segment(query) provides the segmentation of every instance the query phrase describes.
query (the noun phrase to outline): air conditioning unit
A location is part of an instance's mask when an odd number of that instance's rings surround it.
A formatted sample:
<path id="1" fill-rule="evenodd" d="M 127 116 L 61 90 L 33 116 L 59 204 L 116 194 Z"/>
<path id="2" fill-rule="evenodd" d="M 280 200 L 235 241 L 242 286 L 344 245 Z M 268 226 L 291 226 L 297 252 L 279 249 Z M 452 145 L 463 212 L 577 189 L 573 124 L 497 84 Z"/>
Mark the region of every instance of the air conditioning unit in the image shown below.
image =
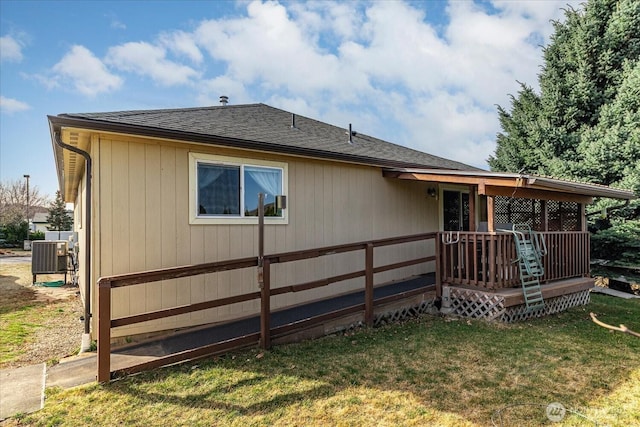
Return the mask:
<path id="1" fill-rule="evenodd" d="M 67 257 L 68 253 L 67 248 L 68 241 L 32 241 L 32 266 L 33 282 L 36 283 L 36 274 L 65 274 L 65 281 L 66 283 L 67 263 Z"/>

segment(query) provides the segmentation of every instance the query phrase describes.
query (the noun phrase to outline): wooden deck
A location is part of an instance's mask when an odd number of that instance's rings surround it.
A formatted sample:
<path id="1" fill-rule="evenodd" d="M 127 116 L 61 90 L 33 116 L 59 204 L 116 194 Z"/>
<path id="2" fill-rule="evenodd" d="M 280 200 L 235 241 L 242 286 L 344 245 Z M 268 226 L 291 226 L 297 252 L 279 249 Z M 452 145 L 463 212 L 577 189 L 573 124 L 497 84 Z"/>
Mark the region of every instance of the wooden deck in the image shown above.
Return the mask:
<path id="1" fill-rule="evenodd" d="M 571 294 L 592 288 L 595 284 L 595 279 L 587 277 L 574 278 L 557 281 L 550 283 L 541 285 L 542 294 L 544 299 L 554 298 L 559 296 Z M 502 288 L 494 291 L 490 291 L 479 289 L 473 286 L 463 285 L 452 285 L 451 288 L 465 289 L 488 295 L 500 296 L 504 298 L 504 303 L 505 307 L 509 307 L 524 304 L 523 290 L 519 287 L 509 288 Z"/>
<path id="2" fill-rule="evenodd" d="M 567 279 L 541 285 L 543 299 L 548 299 L 578 292 L 592 288 L 595 283 L 593 278 L 585 277 L 580 277 L 576 278 Z M 503 296 L 504 298 L 505 307 L 509 307 L 524 304 L 524 300 L 523 293 L 521 288 L 504 288 L 496 291 L 495 293 Z"/>
<path id="3" fill-rule="evenodd" d="M 569 279 L 559 280 L 541 286 L 543 297 L 545 303 L 544 308 L 537 310 L 528 310 L 523 297 L 523 291 L 519 288 L 506 288 L 490 291 L 467 285 L 451 285 L 443 287 L 443 295 L 447 298 L 443 299 L 443 311 L 458 316 L 502 321 L 507 323 L 527 320 L 536 317 L 554 314 L 576 306 L 587 304 L 589 300 L 589 291 L 594 285 L 594 279 L 585 277 L 578 277 Z"/>
<path id="4" fill-rule="evenodd" d="M 491 291 L 503 289 L 520 288 L 519 266 L 514 261 L 518 259 L 512 234 L 508 233 L 462 232 L 440 232 L 437 239 L 438 264 L 442 285 L 471 286 L 475 289 Z M 542 257 L 542 264 L 545 268 L 545 275 L 539 280 L 550 283 L 572 278 L 581 278 L 589 274 L 589 234 L 585 232 L 541 232 L 549 252 Z"/>

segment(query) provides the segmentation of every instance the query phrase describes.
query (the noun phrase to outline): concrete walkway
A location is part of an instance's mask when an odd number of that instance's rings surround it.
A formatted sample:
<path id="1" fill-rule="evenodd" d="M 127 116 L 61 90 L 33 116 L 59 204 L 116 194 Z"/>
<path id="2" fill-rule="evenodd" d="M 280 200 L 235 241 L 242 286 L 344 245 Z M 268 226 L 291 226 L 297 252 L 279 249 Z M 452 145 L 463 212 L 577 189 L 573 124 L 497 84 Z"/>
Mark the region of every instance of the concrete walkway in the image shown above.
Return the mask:
<path id="1" fill-rule="evenodd" d="M 612 289 L 598 286 L 594 286 L 591 290 L 591 292 L 599 293 L 607 295 L 621 298 L 626 299 L 640 299 L 640 296 L 639 296 L 625 292 L 619 291 Z"/>
<path id="2" fill-rule="evenodd" d="M 46 363 L 13 369 L 9 369 L 0 371 L 0 421 L 12 416 L 21 413 L 31 413 L 43 408 L 44 402 L 44 395 L 46 372 Z"/>

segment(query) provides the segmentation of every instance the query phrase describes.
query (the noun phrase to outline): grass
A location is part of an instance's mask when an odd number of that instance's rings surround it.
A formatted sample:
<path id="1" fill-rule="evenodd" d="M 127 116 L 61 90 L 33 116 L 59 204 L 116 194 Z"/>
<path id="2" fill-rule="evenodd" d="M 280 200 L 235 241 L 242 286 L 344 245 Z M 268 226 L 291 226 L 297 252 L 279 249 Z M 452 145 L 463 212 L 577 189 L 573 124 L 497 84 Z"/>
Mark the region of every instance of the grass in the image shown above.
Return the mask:
<path id="1" fill-rule="evenodd" d="M 25 354 L 26 350 L 36 339 L 38 329 L 49 326 L 62 316 L 69 315 L 64 311 L 70 311 L 70 305 L 65 301 L 57 301 L 51 304 L 38 299 L 37 293 L 31 286 L 31 277 L 30 264 L 26 263 L 18 264 L 3 264 L 0 280 L 0 368 L 4 368 L 13 362 L 19 361 L 21 356 Z"/>
<path id="2" fill-rule="evenodd" d="M 39 325 L 38 320 L 43 318 L 42 310 L 46 305 L 35 301 L 36 296 L 34 290 L 24 287 L 25 277 L 28 277 L 27 264 L 20 264 L 12 265 L 8 264 L 2 266 L 2 274 L 0 278 L 0 289 L 2 293 L 0 300 L 0 367 L 16 359 L 23 351 L 25 344 L 29 342 Z"/>
<path id="3" fill-rule="evenodd" d="M 43 411 L 13 419 L 20 424 L 42 426 L 71 425 L 119 425 L 260 426 L 264 425 L 303 426 L 436 425 L 440 426 L 543 425 L 549 422 L 545 415 L 546 405 L 554 401 L 603 425 L 623 426 L 640 425 L 640 340 L 629 335 L 608 331 L 590 322 L 589 311 L 595 312 L 601 320 L 616 325 L 621 323 L 640 330 L 640 303 L 636 300 L 622 300 L 594 294 L 590 306 L 572 309 L 562 314 L 515 325 L 426 317 L 391 326 L 290 345 L 277 346 L 264 354 L 255 349 L 235 353 L 222 357 L 149 372 L 104 385 L 92 385 L 69 390 L 49 389 Z M 554 425 L 594 425 L 586 419 L 568 412 L 563 422 Z"/>
<path id="4" fill-rule="evenodd" d="M 0 367 L 5 364 L 14 360 L 24 352 L 24 348 L 31 340 L 36 329 L 42 325 L 37 323 L 37 319 L 43 319 L 42 304 L 38 306 L 26 306 L 12 312 L 4 313 L 0 313 Z"/>

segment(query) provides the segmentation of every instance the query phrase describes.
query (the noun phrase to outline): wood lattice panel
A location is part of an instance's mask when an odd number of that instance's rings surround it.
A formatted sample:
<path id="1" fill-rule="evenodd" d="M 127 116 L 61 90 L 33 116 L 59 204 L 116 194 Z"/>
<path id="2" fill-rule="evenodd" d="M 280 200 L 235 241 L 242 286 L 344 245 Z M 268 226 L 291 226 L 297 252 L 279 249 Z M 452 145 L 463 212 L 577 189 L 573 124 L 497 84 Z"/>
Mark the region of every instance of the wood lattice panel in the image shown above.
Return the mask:
<path id="1" fill-rule="evenodd" d="M 419 304 L 413 306 L 400 308 L 400 309 L 380 314 L 374 317 L 374 327 L 377 327 L 396 322 L 405 320 L 409 318 L 416 317 L 431 311 L 435 310 L 435 299 L 433 299 L 424 301 Z"/>
<path id="2" fill-rule="evenodd" d="M 505 312 L 504 301 L 504 297 L 500 295 L 464 289 L 451 288 L 450 293 L 451 306 L 454 314 L 464 317 L 489 319 L 490 320 L 499 318 Z"/>
<path id="3" fill-rule="evenodd" d="M 486 292 L 455 288 L 450 288 L 450 295 L 452 314 L 464 317 L 492 320 L 497 320 L 508 323 L 527 320 L 536 317 L 540 317 L 557 313 L 567 310 L 569 308 L 588 304 L 590 300 L 589 289 L 545 300 L 545 309 L 532 312 L 527 312 L 527 307 L 523 304 L 505 308 L 503 296 Z"/>
<path id="4" fill-rule="evenodd" d="M 528 224 L 533 230 L 542 231 L 545 229 L 543 200 L 538 199 L 514 198 L 505 196 L 495 196 L 494 219 L 496 224 Z M 579 231 L 581 228 L 581 212 L 579 203 L 566 201 L 546 200 L 548 231 Z"/>
<path id="5" fill-rule="evenodd" d="M 567 310 L 569 308 L 588 304 L 590 301 L 590 290 L 584 290 L 582 291 L 545 300 L 545 308 L 542 310 L 531 312 L 527 312 L 525 305 L 520 305 L 507 308 L 506 310 L 499 320 L 508 323 L 527 320 L 536 317 L 540 317 L 557 313 Z"/>

